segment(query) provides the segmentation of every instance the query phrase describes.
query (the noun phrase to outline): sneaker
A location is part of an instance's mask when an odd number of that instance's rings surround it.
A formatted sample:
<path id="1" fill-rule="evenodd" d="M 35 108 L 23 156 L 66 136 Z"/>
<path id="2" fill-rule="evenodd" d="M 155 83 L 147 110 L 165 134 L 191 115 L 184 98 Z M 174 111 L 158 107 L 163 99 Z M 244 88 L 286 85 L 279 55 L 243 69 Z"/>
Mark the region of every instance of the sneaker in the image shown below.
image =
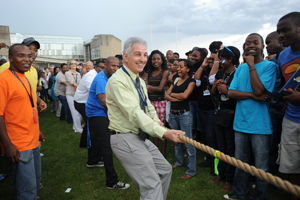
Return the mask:
<path id="1" fill-rule="evenodd" d="M 40 153 L 41 158 L 43 156 L 45 155 L 42 153 Z"/>
<path id="2" fill-rule="evenodd" d="M 99 167 L 103 167 L 104 166 L 104 162 L 103 161 L 99 161 L 98 163 L 90 165 L 88 164 L 85 165 L 90 168 Z"/>
<path id="3" fill-rule="evenodd" d="M 226 199 L 232 199 L 234 200 L 238 199 L 233 193 L 231 194 L 227 194 L 223 196 L 225 200 Z"/>
<path id="4" fill-rule="evenodd" d="M 119 181 L 119 183 L 118 181 L 115 185 L 111 186 L 107 186 L 108 189 L 128 189 L 130 186 L 130 184 L 124 183 Z"/>
<path id="5" fill-rule="evenodd" d="M 254 183 L 251 187 L 254 189 L 255 189 L 256 185 Z"/>

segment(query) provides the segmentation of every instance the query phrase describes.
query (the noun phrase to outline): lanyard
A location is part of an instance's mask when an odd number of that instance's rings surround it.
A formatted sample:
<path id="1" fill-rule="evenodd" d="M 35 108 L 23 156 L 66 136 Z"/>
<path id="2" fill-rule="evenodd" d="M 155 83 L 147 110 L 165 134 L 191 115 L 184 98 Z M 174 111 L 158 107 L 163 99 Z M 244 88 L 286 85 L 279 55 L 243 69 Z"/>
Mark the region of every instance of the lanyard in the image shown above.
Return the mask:
<path id="1" fill-rule="evenodd" d="M 150 114 L 150 110 L 149 110 L 147 102 L 145 96 L 144 97 L 140 89 L 132 78 L 128 72 L 124 67 L 123 65 L 122 69 L 131 79 L 135 86 L 139 94 L 139 95 L 147 109 Z M 143 87 L 141 85 L 143 92 L 144 93 Z"/>
<path id="2" fill-rule="evenodd" d="M 71 71 L 71 75 L 72 74 L 74 79 L 77 85 L 77 72 L 76 75 L 76 80 L 74 75 Z"/>
<path id="3" fill-rule="evenodd" d="M 227 84 L 228 79 L 232 76 L 231 75 L 237 70 L 235 68 L 226 78 L 226 80 L 225 78 L 226 74 L 226 70 L 223 77 L 223 79 Z M 224 79 L 225 79 L 225 80 L 224 80 Z"/>
<path id="4" fill-rule="evenodd" d="M 32 107 L 33 108 L 34 108 L 34 104 L 32 96 L 32 90 L 31 85 L 29 81 L 25 75 L 25 77 L 28 82 L 28 83 L 30 87 L 30 95 L 24 84 L 17 74 L 15 72 L 12 68 L 11 70 L 11 66 L 9 69 L 18 79 L 22 84 L 24 87 L 30 99 L 30 100 Z"/>

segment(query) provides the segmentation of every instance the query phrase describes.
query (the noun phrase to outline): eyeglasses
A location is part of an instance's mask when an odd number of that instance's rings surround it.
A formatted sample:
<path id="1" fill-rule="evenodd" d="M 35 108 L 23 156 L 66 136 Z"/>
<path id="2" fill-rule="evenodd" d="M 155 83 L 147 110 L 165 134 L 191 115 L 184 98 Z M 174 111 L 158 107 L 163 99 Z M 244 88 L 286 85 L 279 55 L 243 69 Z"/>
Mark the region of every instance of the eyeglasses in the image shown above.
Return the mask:
<path id="1" fill-rule="evenodd" d="M 223 50 L 225 48 L 230 52 L 231 52 L 234 57 L 235 55 L 234 54 L 228 47 L 224 46 Z"/>
<path id="2" fill-rule="evenodd" d="M 70 65 L 77 65 L 77 63 L 70 63 Z"/>

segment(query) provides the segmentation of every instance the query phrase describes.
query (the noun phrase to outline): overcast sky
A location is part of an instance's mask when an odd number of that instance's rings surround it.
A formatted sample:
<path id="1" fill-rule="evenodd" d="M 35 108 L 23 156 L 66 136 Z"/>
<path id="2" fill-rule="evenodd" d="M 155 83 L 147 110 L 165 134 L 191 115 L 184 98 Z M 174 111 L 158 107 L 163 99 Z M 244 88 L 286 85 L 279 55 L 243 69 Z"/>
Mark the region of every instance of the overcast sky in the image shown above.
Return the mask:
<path id="1" fill-rule="evenodd" d="M 42 0 L 0 0 L 1 4 L 1 12 L 0 25 L 8 25 L 11 32 L 17 32 L 25 34 L 37 34 L 82 36 L 85 41 L 90 41 L 94 35 L 101 34 L 111 34 L 122 40 L 122 44 L 128 37 L 137 36 L 143 38 L 148 42 L 148 52 L 151 53 L 151 45 L 153 49 L 158 49 L 164 53 L 169 49 L 179 52 L 181 59 L 185 57 L 184 53 L 191 49 L 195 46 L 208 48 L 209 44 L 215 40 L 221 40 L 226 46 L 235 46 L 241 50 L 243 42 L 248 34 L 252 32 L 256 32 L 261 34 L 265 38 L 268 33 L 276 30 L 276 25 L 280 17 L 299 8 L 299 0 L 263 0 L 265 1 L 249 0 L 153 0 L 149 1 L 137 0 Z M 151 43 L 150 12 L 152 17 L 152 45 Z M 176 23 L 178 32 L 177 41 L 176 46 Z"/>

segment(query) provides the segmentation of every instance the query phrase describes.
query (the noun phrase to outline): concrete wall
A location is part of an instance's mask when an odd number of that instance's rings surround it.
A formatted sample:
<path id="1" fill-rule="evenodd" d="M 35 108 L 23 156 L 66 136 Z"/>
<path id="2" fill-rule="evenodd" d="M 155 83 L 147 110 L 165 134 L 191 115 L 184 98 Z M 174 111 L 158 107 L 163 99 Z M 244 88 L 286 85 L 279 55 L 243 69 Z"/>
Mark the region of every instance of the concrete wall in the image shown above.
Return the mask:
<path id="1" fill-rule="evenodd" d="M 11 46 L 10 37 L 9 26 L 0 26 L 0 43 L 6 43 L 6 45 Z M 8 59 L 8 49 L 6 48 L 2 48 L 0 51 L 0 59 L 3 58 Z"/>

